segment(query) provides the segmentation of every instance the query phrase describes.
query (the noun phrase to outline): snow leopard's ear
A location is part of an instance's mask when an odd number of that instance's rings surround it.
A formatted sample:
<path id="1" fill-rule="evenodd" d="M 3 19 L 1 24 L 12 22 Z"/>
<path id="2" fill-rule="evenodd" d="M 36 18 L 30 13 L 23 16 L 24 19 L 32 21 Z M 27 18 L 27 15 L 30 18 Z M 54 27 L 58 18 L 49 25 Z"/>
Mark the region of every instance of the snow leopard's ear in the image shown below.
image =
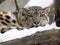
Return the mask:
<path id="1" fill-rule="evenodd" d="M 50 12 L 50 8 L 46 7 L 45 9 L 44 7 L 44 12 L 48 14 Z"/>
<path id="2" fill-rule="evenodd" d="M 25 14 L 29 11 L 25 8 L 20 8 L 19 11 L 20 14 L 25 15 L 27 15 Z"/>

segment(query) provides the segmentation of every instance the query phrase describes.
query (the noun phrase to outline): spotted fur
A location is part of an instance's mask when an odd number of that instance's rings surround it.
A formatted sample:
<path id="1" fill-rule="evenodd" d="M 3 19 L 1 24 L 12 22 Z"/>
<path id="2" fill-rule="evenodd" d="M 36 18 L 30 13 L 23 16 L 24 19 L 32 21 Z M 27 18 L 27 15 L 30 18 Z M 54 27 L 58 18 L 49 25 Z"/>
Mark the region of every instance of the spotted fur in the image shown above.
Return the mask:
<path id="1" fill-rule="evenodd" d="M 16 18 L 16 16 L 11 12 L 0 11 L 0 32 L 3 33 L 9 30 L 10 29 L 14 28 L 18 29 L 22 29 L 18 24 Z"/>
<path id="2" fill-rule="evenodd" d="M 44 8 L 36 6 L 31 6 L 33 7 L 21 8 L 20 8 L 18 13 L 14 12 L 16 13 L 10 12 L 0 11 L 0 32 L 3 33 L 11 29 L 15 28 L 20 30 L 26 28 L 36 27 L 40 26 L 44 26 L 49 23 L 49 18 L 48 14 L 50 10 L 48 9 L 50 8 Z"/>

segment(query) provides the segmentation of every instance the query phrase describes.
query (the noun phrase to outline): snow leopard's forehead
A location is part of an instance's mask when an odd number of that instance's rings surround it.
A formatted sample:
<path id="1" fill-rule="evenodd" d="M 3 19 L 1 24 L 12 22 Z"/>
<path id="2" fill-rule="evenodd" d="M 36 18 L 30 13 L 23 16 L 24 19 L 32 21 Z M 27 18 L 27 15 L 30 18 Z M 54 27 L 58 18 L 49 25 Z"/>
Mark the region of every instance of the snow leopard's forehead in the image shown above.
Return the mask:
<path id="1" fill-rule="evenodd" d="M 44 8 L 37 6 L 33 6 L 26 8 L 28 11 L 26 14 L 26 16 L 29 16 L 29 18 L 33 16 L 33 18 L 37 17 L 35 18 L 40 17 L 40 15 L 42 15 L 46 16 L 44 15 L 48 13 L 45 13 L 45 12 Z"/>
<path id="2" fill-rule="evenodd" d="M 31 10 L 37 10 L 35 9 L 39 10 L 43 8 L 42 7 L 36 6 L 31 6 L 27 8 Z"/>

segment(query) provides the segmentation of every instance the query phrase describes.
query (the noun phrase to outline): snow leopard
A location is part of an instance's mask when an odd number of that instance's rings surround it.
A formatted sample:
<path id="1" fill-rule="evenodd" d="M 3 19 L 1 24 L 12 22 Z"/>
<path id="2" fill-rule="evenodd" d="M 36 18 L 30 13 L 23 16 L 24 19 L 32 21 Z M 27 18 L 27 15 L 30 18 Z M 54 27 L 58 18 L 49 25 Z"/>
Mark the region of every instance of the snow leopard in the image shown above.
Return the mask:
<path id="1" fill-rule="evenodd" d="M 4 11 L 0 11 L 0 32 L 3 33 L 4 33 L 9 30 L 14 29 L 22 30 L 26 28 L 28 29 L 33 27 L 44 26 L 49 23 L 49 18 L 48 14 L 50 10 L 49 8 L 44 8 L 37 6 L 32 6 L 30 7 L 25 8 L 21 8 L 20 7 L 19 12 L 14 12 L 6 11 L 8 12 Z"/>

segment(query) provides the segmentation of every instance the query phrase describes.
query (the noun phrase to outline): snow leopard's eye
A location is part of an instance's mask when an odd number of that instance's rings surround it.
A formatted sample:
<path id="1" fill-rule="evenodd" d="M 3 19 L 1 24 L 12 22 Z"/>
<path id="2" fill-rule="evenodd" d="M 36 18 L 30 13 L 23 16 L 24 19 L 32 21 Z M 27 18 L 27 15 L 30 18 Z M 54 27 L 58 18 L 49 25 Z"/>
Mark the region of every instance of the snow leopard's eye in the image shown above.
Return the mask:
<path id="1" fill-rule="evenodd" d="M 27 17 L 33 17 L 31 13 L 29 13 L 28 12 Z"/>
<path id="2" fill-rule="evenodd" d="M 30 14 L 32 13 L 27 13 Z"/>
<path id="3" fill-rule="evenodd" d="M 41 11 L 41 14 L 44 14 L 44 11 Z"/>

